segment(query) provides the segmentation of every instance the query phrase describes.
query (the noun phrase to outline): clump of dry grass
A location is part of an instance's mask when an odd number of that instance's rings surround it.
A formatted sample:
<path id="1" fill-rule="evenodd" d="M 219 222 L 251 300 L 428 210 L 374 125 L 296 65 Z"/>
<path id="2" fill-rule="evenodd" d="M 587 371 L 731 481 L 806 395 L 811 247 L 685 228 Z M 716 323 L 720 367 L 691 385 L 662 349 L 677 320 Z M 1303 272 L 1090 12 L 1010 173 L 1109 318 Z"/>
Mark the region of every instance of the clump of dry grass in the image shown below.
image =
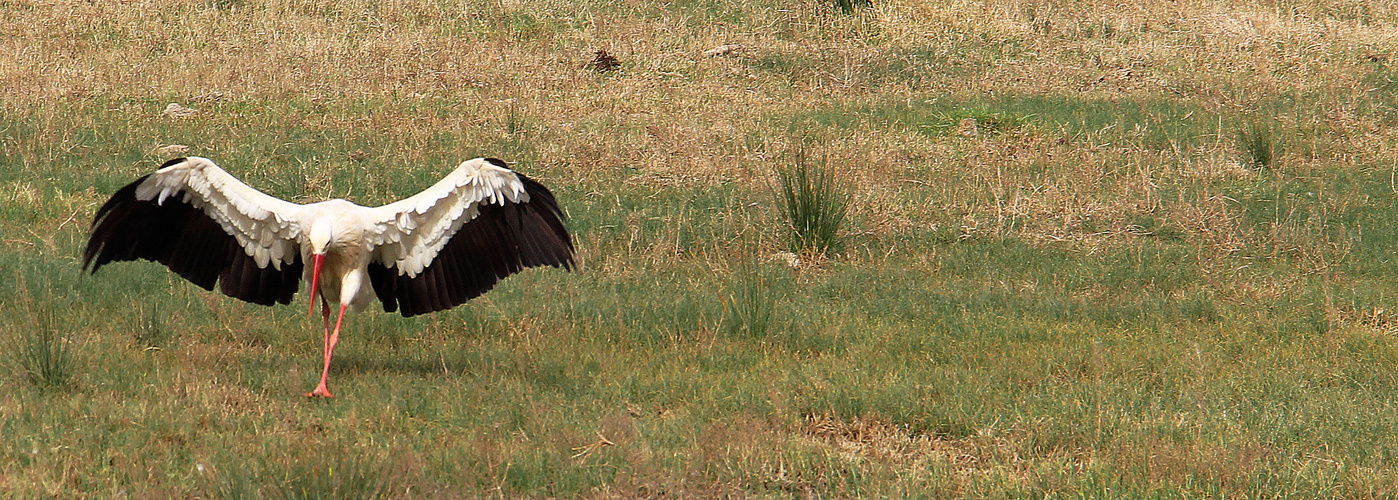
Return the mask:
<path id="1" fill-rule="evenodd" d="M 599 73 L 606 73 L 611 72 L 617 69 L 621 66 L 621 62 L 613 55 L 604 50 L 596 51 L 594 59 L 587 64 L 588 68 Z"/>

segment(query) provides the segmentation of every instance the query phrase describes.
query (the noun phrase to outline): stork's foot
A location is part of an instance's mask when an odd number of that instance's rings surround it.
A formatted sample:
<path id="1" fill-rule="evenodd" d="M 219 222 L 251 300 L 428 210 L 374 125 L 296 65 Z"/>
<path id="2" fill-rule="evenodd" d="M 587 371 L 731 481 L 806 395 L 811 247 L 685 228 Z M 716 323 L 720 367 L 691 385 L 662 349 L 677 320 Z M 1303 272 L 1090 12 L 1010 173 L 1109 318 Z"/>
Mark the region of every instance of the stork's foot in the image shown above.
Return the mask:
<path id="1" fill-rule="evenodd" d="M 328 389 L 325 384 L 322 383 L 316 388 L 311 392 L 305 394 L 306 397 L 316 397 L 331 398 L 335 397 L 328 391 Z"/>

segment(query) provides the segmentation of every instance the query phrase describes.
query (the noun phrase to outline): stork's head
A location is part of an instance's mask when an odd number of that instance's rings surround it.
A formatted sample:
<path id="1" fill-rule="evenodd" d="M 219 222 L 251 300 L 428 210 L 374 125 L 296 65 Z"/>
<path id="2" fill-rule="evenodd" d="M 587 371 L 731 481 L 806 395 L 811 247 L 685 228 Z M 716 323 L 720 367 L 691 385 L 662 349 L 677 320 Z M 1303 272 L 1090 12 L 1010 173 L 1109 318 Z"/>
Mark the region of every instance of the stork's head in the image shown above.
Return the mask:
<path id="1" fill-rule="evenodd" d="M 318 291 L 318 285 L 326 253 L 334 235 L 332 222 L 330 218 L 322 217 L 316 219 L 312 224 L 308 237 L 311 246 L 312 274 L 309 304 L 308 315 L 313 314 L 316 295 Z"/>
<path id="2" fill-rule="evenodd" d="M 311 253 L 314 255 L 324 255 L 334 237 L 333 225 L 330 217 L 320 217 L 315 220 L 310 229 L 308 237 L 311 245 Z"/>

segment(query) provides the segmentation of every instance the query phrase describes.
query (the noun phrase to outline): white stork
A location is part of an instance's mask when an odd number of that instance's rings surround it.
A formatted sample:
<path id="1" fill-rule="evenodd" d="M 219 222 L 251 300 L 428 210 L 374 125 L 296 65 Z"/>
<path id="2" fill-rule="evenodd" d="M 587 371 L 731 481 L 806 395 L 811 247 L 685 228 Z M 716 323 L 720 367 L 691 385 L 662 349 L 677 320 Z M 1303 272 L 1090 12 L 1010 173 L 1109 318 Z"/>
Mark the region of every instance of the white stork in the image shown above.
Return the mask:
<path id="1" fill-rule="evenodd" d="M 310 283 L 309 314 L 313 314 L 316 294 L 321 294 L 324 326 L 322 372 L 318 386 L 306 396 L 333 397 L 327 387 L 328 370 L 346 308 L 363 309 L 377 296 L 386 311 L 409 316 L 452 308 L 491 289 L 498 280 L 530 266 L 573 267 L 573 246 L 552 192 L 537 182 L 508 168 L 501 160 L 479 158 L 463 162 L 442 180 L 415 196 L 373 209 L 339 199 L 303 205 L 284 201 L 247 186 L 204 157 L 177 158 L 117 191 L 95 214 L 82 266 L 94 273 L 108 262 L 144 259 L 158 262 L 200 287 L 211 291 L 217 281 L 223 294 L 260 305 L 289 304 L 302 279 Z M 330 301 L 340 303 L 334 330 L 329 327 Z"/>

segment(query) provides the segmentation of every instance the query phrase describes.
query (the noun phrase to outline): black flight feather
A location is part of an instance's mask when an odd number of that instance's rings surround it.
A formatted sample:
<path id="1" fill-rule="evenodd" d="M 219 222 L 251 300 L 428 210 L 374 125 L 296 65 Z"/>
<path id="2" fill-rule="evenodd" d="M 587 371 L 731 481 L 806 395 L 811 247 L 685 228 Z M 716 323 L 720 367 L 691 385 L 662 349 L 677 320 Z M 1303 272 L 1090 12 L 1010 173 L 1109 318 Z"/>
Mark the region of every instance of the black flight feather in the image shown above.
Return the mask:
<path id="1" fill-rule="evenodd" d="M 527 203 L 481 204 L 474 219 L 463 224 L 436 256 L 416 277 L 410 277 L 379 262 L 370 262 L 368 269 L 371 284 L 386 312 L 398 311 L 405 317 L 452 308 L 491 289 L 500 279 L 529 267 L 549 266 L 573 269 L 573 241 L 563 223 L 563 216 L 552 193 L 541 184 L 516 172 L 529 196 Z M 499 160 L 487 159 L 491 163 L 503 166 Z"/>
<path id="2" fill-rule="evenodd" d="M 293 262 L 283 263 L 279 270 L 270 264 L 265 268 L 258 267 L 253 257 L 246 254 L 233 235 L 229 234 L 212 218 L 183 199 L 182 193 L 174 193 L 158 205 L 155 200 L 138 200 L 135 193 L 138 187 L 149 178 L 148 174 L 118 190 L 97 212 L 90 227 L 90 236 L 83 253 L 83 269 L 94 273 L 107 263 L 142 259 L 161 263 L 177 274 L 205 290 L 212 290 L 216 283 L 225 295 L 261 305 L 288 304 L 298 289 L 303 267 L 298 252 Z M 166 166 L 184 159 L 167 161 Z"/>

